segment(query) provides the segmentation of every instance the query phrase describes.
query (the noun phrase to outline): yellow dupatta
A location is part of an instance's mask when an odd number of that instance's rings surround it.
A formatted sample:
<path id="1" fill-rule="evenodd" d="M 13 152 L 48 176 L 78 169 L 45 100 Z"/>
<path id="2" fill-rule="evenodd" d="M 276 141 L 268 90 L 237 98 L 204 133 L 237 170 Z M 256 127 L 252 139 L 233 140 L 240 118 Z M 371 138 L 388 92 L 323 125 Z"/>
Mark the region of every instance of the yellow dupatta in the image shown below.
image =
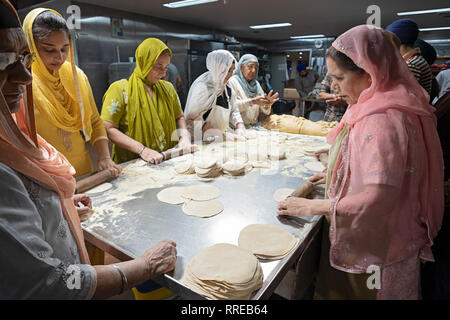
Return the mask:
<path id="1" fill-rule="evenodd" d="M 70 49 L 69 56 L 67 60 L 57 72 L 49 72 L 41 58 L 36 47 L 32 30 L 33 24 L 37 16 L 43 12 L 50 11 L 60 16 L 62 16 L 54 10 L 43 8 L 39 8 L 31 11 L 24 20 L 23 29 L 29 45 L 30 50 L 36 54 L 36 59 L 32 66 L 33 84 L 33 97 L 35 106 L 41 113 L 45 114 L 53 125 L 68 132 L 74 132 L 82 130 L 86 141 L 89 141 L 92 135 L 91 111 L 96 109 L 87 107 L 91 103 L 90 96 L 90 87 L 84 74 L 75 64 L 73 43 L 70 38 Z"/>
<path id="2" fill-rule="evenodd" d="M 173 101 L 169 91 L 170 87 L 168 82 L 163 81 L 159 81 L 155 84 L 151 84 L 146 78 L 161 53 L 165 50 L 169 50 L 171 58 L 173 53 L 161 40 L 154 38 L 148 38 L 140 44 L 136 51 L 136 67 L 129 80 L 128 89 L 128 97 L 127 114 L 128 120 L 129 136 L 135 140 L 140 142 L 147 147 L 160 152 L 168 149 L 176 145 L 178 141 L 172 141 L 171 137 L 176 128 L 175 116 L 170 105 Z M 147 90 L 146 85 L 151 86 L 154 93 L 153 101 Z"/>

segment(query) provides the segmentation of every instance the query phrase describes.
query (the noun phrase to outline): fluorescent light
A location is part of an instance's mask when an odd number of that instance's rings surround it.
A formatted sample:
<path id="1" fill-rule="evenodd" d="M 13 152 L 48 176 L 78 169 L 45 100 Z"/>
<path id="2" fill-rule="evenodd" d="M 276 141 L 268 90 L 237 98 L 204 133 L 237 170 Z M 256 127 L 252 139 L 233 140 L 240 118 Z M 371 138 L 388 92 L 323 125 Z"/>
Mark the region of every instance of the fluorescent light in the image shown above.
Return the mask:
<path id="1" fill-rule="evenodd" d="M 434 39 L 432 40 L 424 40 L 425 42 L 430 43 L 449 43 L 450 41 L 450 39 Z"/>
<path id="2" fill-rule="evenodd" d="M 441 8 L 443 9 L 438 9 L 422 10 L 418 11 L 400 12 L 396 14 L 400 16 L 407 15 L 413 15 L 422 14 L 437 13 L 446 12 L 450 12 L 450 8 Z"/>
<path id="3" fill-rule="evenodd" d="M 317 38 L 322 38 L 326 36 L 322 34 L 318 35 L 314 35 L 298 36 L 292 36 L 289 38 L 294 39 L 300 39 Z"/>
<path id="4" fill-rule="evenodd" d="M 450 27 L 437 27 L 435 28 L 419 28 L 419 31 L 433 31 L 446 30 L 450 30 Z"/>
<path id="5" fill-rule="evenodd" d="M 278 24 L 274 24 L 260 25 L 250 26 L 250 28 L 255 29 L 275 28 L 279 27 L 283 27 L 292 26 L 292 24 L 290 23 L 276 23 Z"/>
<path id="6" fill-rule="evenodd" d="M 207 3 L 219 1 L 217 0 L 182 0 L 184 1 L 180 1 L 163 4 L 163 6 L 170 8 L 178 8 L 188 6 L 198 5 Z"/>

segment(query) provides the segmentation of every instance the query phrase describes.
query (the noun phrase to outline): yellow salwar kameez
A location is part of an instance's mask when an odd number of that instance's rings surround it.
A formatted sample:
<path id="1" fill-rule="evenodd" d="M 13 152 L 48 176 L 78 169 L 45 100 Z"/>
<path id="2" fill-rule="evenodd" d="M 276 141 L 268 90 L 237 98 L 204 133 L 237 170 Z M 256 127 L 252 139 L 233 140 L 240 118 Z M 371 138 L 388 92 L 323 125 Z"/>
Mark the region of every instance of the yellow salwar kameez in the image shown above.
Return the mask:
<path id="1" fill-rule="evenodd" d="M 172 58 L 172 52 L 160 39 L 150 38 L 142 42 L 136 50 L 136 68 L 129 80 L 123 79 L 114 82 L 108 89 L 103 98 L 103 104 L 101 114 L 101 119 L 115 124 L 118 130 L 147 147 L 159 152 L 164 151 L 177 145 L 178 136 L 176 130 L 176 119 L 183 114 L 180 102 L 176 90 L 169 81 L 160 80 L 155 84 L 148 82 L 147 77 L 161 53 L 168 50 Z M 175 294 L 167 289 L 150 280 L 132 289 L 136 300 L 159 300 L 169 298 Z M 136 159 L 138 155 L 113 144 L 112 158 L 116 163 L 120 163 Z M 152 87 L 153 97 L 148 93 L 148 87 Z"/>
<path id="2" fill-rule="evenodd" d="M 136 52 L 137 67 L 129 80 L 124 79 L 114 82 L 108 89 L 103 98 L 103 104 L 101 112 L 101 119 L 115 124 L 118 130 L 149 148 L 159 152 L 164 151 L 177 145 L 176 120 L 183 113 L 176 90 L 170 82 L 161 80 L 154 84 L 149 83 L 146 78 L 160 54 L 165 50 L 171 50 L 161 41 L 154 38 L 149 38 L 140 45 Z M 135 159 L 139 156 L 114 144 L 112 152 L 112 158 L 116 163 L 120 163 Z M 146 86 L 152 87 L 153 93 L 153 99 L 148 92 Z"/>
<path id="3" fill-rule="evenodd" d="M 92 90 L 87 77 L 82 70 L 75 65 L 72 42 L 70 39 L 70 50 L 68 59 L 59 70 L 51 72 L 47 69 L 37 50 L 32 31 L 33 24 L 37 16 L 46 11 L 50 11 L 60 16 L 60 14 L 53 10 L 40 8 L 32 11 L 25 18 L 23 27 L 31 52 L 36 53 L 36 61 L 32 64 L 33 86 L 33 97 L 35 108 L 36 123 L 37 133 L 64 155 L 76 170 L 75 176 L 79 176 L 93 172 L 93 167 L 86 144 L 87 141 L 93 144 L 101 139 L 108 139 L 103 123 L 100 118 L 93 96 Z"/>

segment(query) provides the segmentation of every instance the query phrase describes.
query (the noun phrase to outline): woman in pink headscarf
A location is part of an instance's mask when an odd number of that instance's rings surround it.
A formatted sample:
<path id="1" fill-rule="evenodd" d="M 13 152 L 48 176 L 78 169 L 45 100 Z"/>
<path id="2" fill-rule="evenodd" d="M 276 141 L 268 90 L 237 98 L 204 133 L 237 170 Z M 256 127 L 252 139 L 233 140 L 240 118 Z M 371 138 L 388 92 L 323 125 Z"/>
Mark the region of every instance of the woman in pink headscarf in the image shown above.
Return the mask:
<path id="1" fill-rule="evenodd" d="M 428 104 L 428 95 L 409 71 L 398 51 L 391 34 L 379 28 L 363 25 L 352 28 L 337 38 L 327 53 L 327 64 L 334 83 L 344 97 L 349 106 L 339 125 L 332 130 L 326 138 L 331 145 L 329 152 L 329 163 L 326 173 L 316 175 L 309 180 L 316 184 L 326 183 L 325 200 L 311 200 L 291 197 L 279 204 L 278 214 L 299 216 L 326 215 L 320 266 L 315 298 L 348 299 L 420 299 L 420 261 L 434 261 L 430 248 L 442 222 L 444 204 L 443 197 L 443 162 L 433 107 Z"/>

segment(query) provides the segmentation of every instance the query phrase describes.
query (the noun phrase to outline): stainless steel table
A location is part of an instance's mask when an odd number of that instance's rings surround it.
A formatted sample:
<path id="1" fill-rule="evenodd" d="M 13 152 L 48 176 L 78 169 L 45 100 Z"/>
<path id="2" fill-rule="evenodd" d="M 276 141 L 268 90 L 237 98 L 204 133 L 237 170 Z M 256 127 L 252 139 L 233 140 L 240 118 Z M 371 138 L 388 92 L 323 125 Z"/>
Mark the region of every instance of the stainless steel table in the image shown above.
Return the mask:
<path id="1" fill-rule="evenodd" d="M 124 260 L 138 257 L 148 248 L 156 244 L 159 240 L 168 239 L 175 241 L 177 245 L 178 256 L 175 270 L 154 280 L 186 299 L 205 299 L 189 289 L 180 282 L 186 265 L 199 251 L 217 243 L 226 243 L 237 244 L 239 232 L 247 225 L 258 223 L 278 225 L 288 231 L 301 240 L 293 252 L 281 260 L 261 263 L 264 274 L 264 283 L 262 288 L 254 294 L 253 299 L 268 299 L 288 270 L 295 262 L 313 236 L 318 224 L 320 217 L 308 218 L 304 225 L 294 218 L 288 219 L 276 217 L 277 205 L 272 195 L 279 188 L 296 188 L 314 173 L 304 167 L 296 177 L 289 173 L 296 169 L 288 166 L 300 167 L 302 163 L 315 161 L 313 157 L 299 156 L 295 159 L 281 160 L 278 168 L 268 169 L 255 169 L 246 175 L 237 177 L 223 176 L 213 179 L 200 179 L 196 175 L 180 176 L 173 173 L 174 164 L 187 160 L 184 156 L 167 161 L 157 166 L 148 165 L 141 160 L 137 160 L 124 164 L 123 174 L 112 183 L 112 188 L 104 194 L 92 195 L 93 205 L 96 212 L 90 219 L 82 223 L 86 240 L 104 251 Z M 207 183 L 218 187 L 221 191 L 221 195 L 218 199 L 223 203 L 225 208 L 223 212 L 210 218 L 201 218 L 185 215 L 180 206 L 161 203 L 156 196 L 159 191 L 170 186 L 186 186 L 200 183 Z M 324 146 L 326 138 L 281 133 L 278 135 L 286 137 L 286 143 L 291 142 L 300 146 Z M 321 198 L 320 191 L 315 195 Z"/>

